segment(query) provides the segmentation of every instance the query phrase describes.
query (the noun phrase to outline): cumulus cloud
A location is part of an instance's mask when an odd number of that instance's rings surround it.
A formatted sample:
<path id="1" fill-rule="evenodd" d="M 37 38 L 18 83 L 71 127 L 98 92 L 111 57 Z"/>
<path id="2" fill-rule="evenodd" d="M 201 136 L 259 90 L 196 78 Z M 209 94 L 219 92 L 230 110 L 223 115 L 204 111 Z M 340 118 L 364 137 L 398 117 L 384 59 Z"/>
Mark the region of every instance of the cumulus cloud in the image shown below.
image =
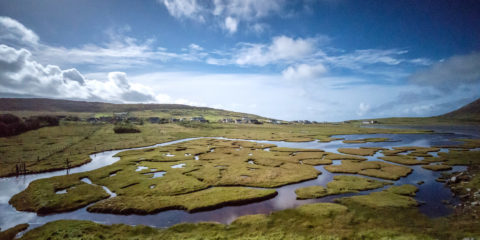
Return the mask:
<path id="1" fill-rule="evenodd" d="M 235 18 L 229 17 L 228 16 L 225 20 L 225 28 L 231 33 L 235 33 L 237 30 L 238 22 Z"/>
<path id="2" fill-rule="evenodd" d="M 480 52 L 475 52 L 467 55 L 454 56 L 446 60 L 439 62 L 424 70 L 421 70 L 413 74 L 409 78 L 410 82 L 420 85 L 433 86 L 444 91 L 450 91 L 462 85 L 466 85 L 480 83 Z"/>
<path id="3" fill-rule="evenodd" d="M 254 20 L 268 16 L 274 13 L 279 13 L 285 5 L 285 0 L 265 0 L 261 1 L 255 0 L 213 0 L 214 8 L 213 15 L 225 15 L 234 16 L 242 20 L 249 21 Z"/>
<path id="4" fill-rule="evenodd" d="M 194 43 L 187 47 L 190 51 L 182 53 L 168 51 L 164 48 L 154 46 L 155 39 L 151 38 L 142 41 L 132 37 L 125 35 L 130 29 L 129 25 L 116 29 L 109 29 L 105 32 L 108 39 L 106 42 L 94 44 L 86 44 L 81 46 L 70 48 L 59 46 L 53 46 L 45 44 L 39 42 L 39 38 L 33 31 L 17 21 L 8 17 L 0 17 L 0 44 L 4 44 L 15 47 L 28 49 L 32 53 L 34 58 L 39 62 L 45 62 L 57 65 L 88 65 L 99 69 L 108 70 L 112 69 L 140 67 L 148 65 L 155 61 L 161 62 L 178 60 L 185 61 L 203 61 L 207 54 L 204 49 Z"/>
<path id="5" fill-rule="evenodd" d="M 362 101 L 359 105 L 357 112 L 358 117 L 359 116 L 364 116 L 368 111 L 369 113 L 370 107 L 371 109 L 370 105 L 363 102 Z"/>
<path id="6" fill-rule="evenodd" d="M 260 1 L 254 0 L 207 0 L 203 1 L 191 0 L 164 0 L 159 2 L 163 4 L 172 16 L 179 19 L 189 19 L 201 22 L 206 22 L 208 18 L 217 23 L 231 34 L 236 32 L 241 22 L 255 22 L 270 15 L 279 13 L 284 9 L 286 1 L 284 0 L 264 0 Z M 263 31 L 265 24 L 255 25 L 254 23 L 255 29 L 260 31 L 260 25 Z"/>
<path id="7" fill-rule="evenodd" d="M 161 1 L 165 6 L 169 13 L 173 16 L 180 19 L 184 18 L 188 18 L 196 20 L 203 22 L 205 21 L 204 17 L 202 15 L 205 9 L 196 1 L 198 0 L 165 0 Z"/>
<path id="8" fill-rule="evenodd" d="M 7 41 L 11 40 L 17 44 L 21 43 L 26 44 L 37 44 L 40 38 L 31 30 L 27 28 L 22 24 L 14 19 L 8 17 L 0 16 L 0 40 L 7 40 Z"/>
<path id="9" fill-rule="evenodd" d="M 327 71 L 326 67 L 322 64 L 311 65 L 307 64 L 300 64 L 298 65 L 290 66 L 282 72 L 282 76 L 286 79 L 292 80 L 299 79 L 313 79 L 318 77 L 325 73 Z"/>
<path id="10" fill-rule="evenodd" d="M 39 96 L 40 97 L 52 97 L 72 99 L 99 100 L 114 102 L 150 102 L 154 101 L 154 97 L 150 94 L 144 93 L 131 86 L 125 73 L 121 72 L 112 72 L 108 74 L 108 81 L 102 81 L 85 78 L 79 71 L 73 68 L 64 70 L 55 65 L 43 65 L 32 59 L 32 53 L 25 49 L 17 49 L 1 44 L 0 45 L 0 92 L 4 92 L 14 94 Z"/>
<path id="11" fill-rule="evenodd" d="M 292 38 L 285 36 L 278 36 L 273 38 L 271 44 L 262 44 L 244 43 L 238 48 L 234 50 L 232 58 L 226 61 L 230 63 L 241 65 L 248 65 L 263 66 L 276 63 L 283 62 L 289 63 L 312 55 L 316 49 L 316 45 L 318 41 L 318 38 Z M 209 63 L 216 64 L 214 63 L 225 64 L 225 59 L 218 59 L 210 58 Z"/>

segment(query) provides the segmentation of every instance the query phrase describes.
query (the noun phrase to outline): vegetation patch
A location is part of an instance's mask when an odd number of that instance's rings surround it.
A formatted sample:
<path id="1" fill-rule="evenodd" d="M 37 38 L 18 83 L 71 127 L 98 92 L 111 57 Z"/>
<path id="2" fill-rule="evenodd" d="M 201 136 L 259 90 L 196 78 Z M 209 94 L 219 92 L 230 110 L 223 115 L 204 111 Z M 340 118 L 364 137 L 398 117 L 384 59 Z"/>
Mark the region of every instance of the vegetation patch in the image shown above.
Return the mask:
<path id="1" fill-rule="evenodd" d="M 384 149 L 382 148 L 374 148 L 363 147 L 359 148 L 340 148 L 337 150 L 341 153 L 356 155 L 365 156 L 372 156 L 377 152 L 380 150 Z"/>
<path id="2" fill-rule="evenodd" d="M 393 183 L 380 181 L 362 177 L 341 175 L 339 176 L 334 176 L 333 181 L 327 183 L 327 187 L 319 186 L 312 186 L 299 188 L 295 190 L 298 199 L 303 199 L 318 198 L 330 195 L 334 195 L 339 194 L 355 192 L 379 188 Z"/>
<path id="3" fill-rule="evenodd" d="M 29 224 L 23 223 L 25 224 L 20 224 L 13 227 L 4 231 L 1 231 L 0 234 L 0 239 L 3 240 L 11 240 L 15 239 L 16 235 L 20 232 L 21 232 L 25 230 L 29 227 Z"/>
<path id="4" fill-rule="evenodd" d="M 412 169 L 404 166 L 400 166 L 378 161 L 342 161 L 342 165 L 330 165 L 323 167 L 328 171 L 336 173 L 346 173 L 357 174 L 374 177 L 386 179 L 391 180 L 397 180 L 401 177 L 406 176 L 412 172 Z"/>
<path id="5" fill-rule="evenodd" d="M 129 123 L 121 122 L 123 123 L 119 123 L 115 124 L 114 129 L 113 127 L 114 132 L 118 134 L 125 133 L 139 133 L 140 131 L 138 128 L 133 125 L 134 124 Z"/>
<path id="6" fill-rule="evenodd" d="M 161 147 L 126 151 L 117 155 L 122 159 L 111 165 L 93 171 L 50 178 L 33 181 L 26 190 L 14 196 L 10 202 L 19 210 L 43 213 L 69 211 L 109 197 L 101 186 L 105 186 L 117 195 L 117 196 L 98 203 L 90 207 L 90 211 L 106 211 L 118 213 L 132 212 L 137 213 L 148 213 L 172 208 L 192 211 L 212 206 L 220 206 L 226 203 L 239 203 L 247 201 L 256 201 L 274 196 L 275 191 L 254 191 L 248 188 L 218 188 L 225 186 L 275 187 L 316 178 L 321 173 L 310 165 L 299 163 L 304 160 L 315 159 L 326 154 L 323 152 L 263 151 L 275 145 L 251 142 L 211 139 L 200 139 Z M 81 181 L 82 178 L 89 178 L 93 184 L 87 184 Z M 155 172 L 164 172 L 162 177 L 154 177 Z M 188 202 L 180 204 L 182 199 L 188 199 Z M 67 190 L 62 194 L 56 194 L 60 190 Z M 147 200 L 156 204 L 145 204 Z"/>
<path id="7" fill-rule="evenodd" d="M 421 167 L 428 170 L 437 171 L 444 171 L 451 170 L 452 168 L 452 167 L 448 165 L 439 164 L 435 164 L 433 165 L 424 165 Z"/>
<path id="8" fill-rule="evenodd" d="M 380 192 L 374 192 L 367 195 L 362 195 L 343 198 L 336 200 L 341 203 L 346 205 L 357 204 L 367 206 L 372 208 L 395 207 L 402 208 L 406 208 L 419 205 L 411 196 L 412 192 L 418 191 L 416 187 L 412 185 L 408 185 L 407 187 L 398 187 L 394 186 L 388 189 L 384 190 Z"/>
<path id="9" fill-rule="evenodd" d="M 79 180 L 79 178 L 71 175 L 67 175 L 34 181 L 23 191 L 15 195 L 10 199 L 9 203 L 13 205 L 18 211 L 27 211 L 36 212 L 40 214 L 44 214 L 56 212 L 64 212 L 80 208 L 89 204 L 109 197 L 110 196 L 102 187 L 95 185 L 85 183 Z M 62 194 L 56 194 L 56 191 L 66 189 L 66 193 Z"/>
<path id="10" fill-rule="evenodd" d="M 364 139 L 346 140 L 343 141 L 343 143 L 354 144 L 362 143 L 373 142 L 387 142 L 392 141 L 388 138 L 364 138 Z"/>
<path id="11" fill-rule="evenodd" d="M 213 209 L 224 206 L 236 204 L 243 204 L 271 198 L 278 194 L 274 189 L 257 189 L 241 187 L 216 187 L 183 195 L 163 196 L 120 196 L 103 200 L 88 207 L 87 210 L 91 212 L 113 213 L 120 214 L 149 214 L 165 210 L 176 209 L 186 210 L 190 212 Z"/>
<path id="12" fill-rule="evenodd" d="M 398 155 L 394 156 L 388 156 L 380 157 L 380 159 L 391 162 L 407 165 L 418 165 L 425 164 L 425 162 L 417 160 L 417 158 L 415 157 L 410 156 L 406 155 Z"/>
<path id="13" fill-rule="evenodd" d="M 130 112 L 130 116 L 141 118 L 147 118 L 153 115 L 163 118 L 176 117 L 183 117 L 202 115 L 211 122 L 205 125 L 209 127 L 195 128 L 187 127 L 171 123 L 165 124 L 152 124 L 147 122 L 142 125 L 134 125 L 141 133 L 131 134 L 115 134 L 112 130 L 112 124 L 106 123 L 96 123 L 92 124 L 81 121 L 60 121 L 60 125 L 29 131 L 16 136 L 5 138 L 0 138 L 0 177 L 16 175 L 16 166 L 25 164 L 25 171 L 18 174 L 27 174 L 75 167 L 90 161 L 89 155 L 98 152 L 109 150 L 145 146 L 170 141 L 194 137 L 223 137 L 235 139 L 247 139 L 281 141 L 312 141 L 317 140 L 330 141 L 332 135 L 345 134 L 405 133 L 421 133 L 426 131 L 406 129 L 385 129 L 363 128 L 353 124 L 313 124 L 309 125 L 247 124 L 211 123 L 224 117 L 222 111 L 214 109 L 210 111 L 194 109 L 185 109 L 173 110 L 169 109 L 165 112 L 148 110 L 142 111 Z M 86 112 L 60 112 L 65 115 L 73 115 L 86 118 L 94 114 Z M 59 112 L 22 112 L 22 116 L 59 114 Z M 96 117 L 111 116 L 112 111 L 95 113 Z"/>
<path id="14" fill-rule="evenodd" d="M 451 165 L 478 165 L 480 160 L 480 151 L 465 151 L 451 150 L 448 152 L 439 152 L 438 155 L 442 160 L 444 164 Z"/>

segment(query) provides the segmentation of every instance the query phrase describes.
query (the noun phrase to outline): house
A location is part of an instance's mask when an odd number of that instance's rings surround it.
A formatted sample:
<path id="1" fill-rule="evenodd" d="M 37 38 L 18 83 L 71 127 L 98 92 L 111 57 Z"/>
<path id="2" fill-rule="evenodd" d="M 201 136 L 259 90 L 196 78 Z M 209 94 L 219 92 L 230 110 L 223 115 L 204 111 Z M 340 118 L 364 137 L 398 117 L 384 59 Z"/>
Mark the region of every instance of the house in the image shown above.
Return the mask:
<path id="1" fill-rule="evenodd" d="M 225 123 L 235 123 L 235 120 L 234 120 L 230 118 L 228 118 L 220 120 L 220 122 Z"/>
<path id="2" fill-rule="evenodd" d="M 95 123 L 100 119 L 93 117 L 89 117 L 91 118 L 87 118 L 86 121 L 89 123 Z"/>
<path id="3" fill-rule="evenodd" d="M 193 117 L 189 120 L 195 122 L 207 123 L 209 121 L 205 119 L 204 120 L 203 116 L 198 116 L 200 117 Z"/>
<path id="4" fill-rule="evenodd" d="M 175 123 L 180 121 L 180 119 L 176 118 L 171 118 L 171 122 Z"/>
<path id="5" fill-rule="evenodd" d="M 113 117 L 109 116 L 103 116 L 97 119 L 101 122 L 112 123 L 113 121 Z"/>
<path id="6" fill-rule="evenodd" d="M 241 124 L 242 123 L 242 119 L 236 119 L 235 122 L 237 124 Z"/>
<path id="7" fill-rule="evenodd" d="M 241 122 L 246 124 L 251 123 L 251 119 L 247 117 L 242 117 Z"/>
<path id="8" fill-rule="evenodd" d="M 366 121 L 362 121 L 362 124 L 374 124 L 379 123 L 377 121 L 373 120 L 368 120 Z"/>
<path id="9" fill-rule="evenodd" d="M 270 119 L 266 121 L 268 123 L 275 124 L 279 124 L 282 123 L 278 120 L 272 119 Z"/>
<path id="10" fill-rule="evenodd" d="M 126 119 L 130 122 L 138 122 L 141 120 L 139 118 L 135 117 L 129 117 Z"/>
<path id="11" fill-rule="evenodd" d="M 115 113 L 114 111 L 113 116 L 115 120 L 126 120 L 128 116 L 128 112 L 121 112 Z"/>
<path id="12" fill-rule="evenodd" d="M 253 124 L 263 124 L 263 122 L 261 122 L 256 119 L 252 119 L 251 122 Z"/>
<path id="13" fill-rule="evenodd" d="M 160 118 L 158 117 L 149 117 L 148 120 L 150 123 L 160 123 Z"/>

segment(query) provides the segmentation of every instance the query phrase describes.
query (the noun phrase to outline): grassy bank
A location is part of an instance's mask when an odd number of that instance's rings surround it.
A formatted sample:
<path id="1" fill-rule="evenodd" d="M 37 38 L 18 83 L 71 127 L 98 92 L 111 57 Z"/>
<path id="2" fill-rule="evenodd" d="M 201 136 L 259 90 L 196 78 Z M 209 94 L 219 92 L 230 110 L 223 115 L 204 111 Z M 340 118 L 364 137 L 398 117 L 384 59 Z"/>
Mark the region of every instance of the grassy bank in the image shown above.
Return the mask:
<path id="1" fill-rule="evenodd" d="M 354 124 L 339 124 L 283 125 L 265 124 L 261 125 L 247 124 L 229 124 L 211 123 L 199 128 L 193 128 L 172 124 L 152 124 L 136 125 L 140 133 L 115 134 L 113 130 L 114 126 L 110 124 L 91 124 L 79 122 L 63 122 L 57 127 L 48 127 L 28 132 L 14 137 L 0 138 L 0 177 L 16 175 L 17 171 L 17 165 L 25 165 L 25 173 L 34 173 L 75 167 L 90 161 L 89 154 L 109 150 L 152 145 L 158 143 L 192 137 L 222 137 L 244 139 L 284 141 L 312 141 L 318 139 L 324 141 L 329 141 L 332 135 L 347 134 L 404 133 L 419 133 L 423 131 L 407 130 L 362 128 Z"/>
<path id="2" fill-rule="evenodd" d="M 340 199 L 339 203 L 325 203 L 307 204 L 294 209 L 283 210 L 266 215 L 249 215 L 238 218 L 230 225 L 211 223 L 183 224 L 176 225 L 167 229 L 158 229 L 142 226 L 114 225 L 103 225 L 87 221 L 63 220 L 52 222 L 26 233 L 21 239 L 117 239 L 461 239 L 465 237 L 478 237 L 480 233 L 480 224 L 476 221 L 469 221 L 453 216 L 445 218 L 430 219 L 418 212 L 415 201 L 411 196 L 415 190 L 410 186 L 402 186 L 395 189 L 390 188 L 381 192 L 368 195 L 361 201 L 357 198 L 350 198 Z M 377 194 L 382 194 L 378 204 L 373 200 L 378 198 Z"/>

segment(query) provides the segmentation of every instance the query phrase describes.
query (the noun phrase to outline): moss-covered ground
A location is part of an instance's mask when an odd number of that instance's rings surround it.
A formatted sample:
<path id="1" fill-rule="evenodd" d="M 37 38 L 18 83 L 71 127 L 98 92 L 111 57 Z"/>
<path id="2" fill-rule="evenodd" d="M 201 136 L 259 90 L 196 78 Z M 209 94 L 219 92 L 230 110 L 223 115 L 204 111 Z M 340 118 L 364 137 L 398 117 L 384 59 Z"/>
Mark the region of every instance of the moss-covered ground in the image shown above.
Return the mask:
<path id="1" fill-rule="evenodd" d="M 316 178 L 320 173 L 311 165 L 300 162 L 323 157 L 325 153 L 321 150 L 300 152 L 293 148 L 289 153 L 287 149 L 264 151 L 275 146 L 253 142 L 210 139 L 200 139 L 162 147 L 127 151 L 119 154 L 121 160 L 111 165 L 93 171 L 37 180 L 31 183 L 27 189 L 14 196 L 9 202 L 18 210 L 42 213 L 70 211 L 98 201 L 87 210 L 91 211 L 119 213 L 150 213 L 173 208 L 193 211 L 213 207 L 219 207 L 223 204 L 246 202 L 268 198 L 276 194 L 275 190 L 256 189 L 243 187 L 256 187 L 271 188 Z M 97 202 L 110 196 L 100 186 L 106 186 L 118 196 Z M 88 178 L 93 184 L 83 183 L 82 178 Z M 66 190 L 66 193 L 58 194 L 58 190 Z M 159 177 L 154 176 L 159 172 L 164 174 Z M 239 186 L 237 187 L 221 187 L 223 186 Z"/>
<path id="2" fill-rule="evenodd" d="M 341 165 L 331 165 L 325 166 L 325 169 L 331 172 L 336 173 L 343 173 L 358 174 L 367 176 L 380 178 L 390 180 L 397 180 L 401 177 L 406 176 L 412 172 L 412 169 L 408 167 L 391 164 L 379 161 L 342 161 Z"/>
<path id="3" fill-rule="evenodd" d="M 363 196 L 358 196 L 340 199 L 338 203 L 319 203 L 303 205 L 294 209 L 279 211 L 266 215 L 261 214 L 242 216 L 229 225 L 213 223 L 179 224 L 167 229 L 159 229 L 143 226 L 113 225 L 102 225 L 88 221 L 66 220 L 51 222 L 30 231 L 23 235 L 21 239 L 166 239 L 459 239 L 480 236 L 480 222 L 452 216 L 451 217 L 431 219 L 420 213 L 416 207 L 416 202 L 411 196 L 416 188 L 402 186 L 393 190 L 389 189 Z"/>
<path id="4" fill-rule="evenodd" d="M 382 150 L 382 148 L 368 147 L 362 147 L 360 148 L 340 148 L 339 147 L 338 152 L 348 154 L 358 155 L 363 156 L 372 156 L 377 152 L 380 150 Z"/>
<path id="5" fill-rule="evenodd" d="M 363 139 L 345 140 L 344 139 L 343 143 L 352 144 L 364 143 L 371 142 L 387 142 L 391 140 L 388 138 L 365 138 Z"/>
<path id="6" fill-rule="evenodd" d="M 318 198 L 330 195 L 333 195 L 345 193 L 359 192 L 360 191 L 374 189 L 382 187 L 393 183 L 375 180 L 363 177 L 352 176 L 346 175 L 339 175 L 334 177 L 333 181 L 328 182 L 326 187 L 320 186 L 312 186 L 299 188 L 295 190 L 298 199 L 303 199 Z"/>
<path id="7" fill-rule="evenodd" d="M 261 125 L 249 124 L 231 124 L 209 123 L 193 127 L 176 124 L 145 124 L 135 126 L 142 132 L 138 133 L 115 134 L 113 130 L 114 124 L 90 124 L 83 122 L 76 122 L 62 121 L 60 126 L 43 128 L 7 138 L 0 138 L 0 177 L 13 175 L 17 174 L 16 166 L 25 164 L 27 174 L 61 169 L 78 166 L 90 161 L 89 154 L 109 150 L 145 146 L 192 137 L 223 137 L 239 139 L 271 140 L 278 141 L 312 141 L 316 140 L 329 141 L 332 135 L 347 134 L 403 133 L 419 133 L 425 131 L 411 130 L 362 128 L 354 124 L 321 124 L 301 125 L 289 124 L 285 125 L 265 124 Z"/>

